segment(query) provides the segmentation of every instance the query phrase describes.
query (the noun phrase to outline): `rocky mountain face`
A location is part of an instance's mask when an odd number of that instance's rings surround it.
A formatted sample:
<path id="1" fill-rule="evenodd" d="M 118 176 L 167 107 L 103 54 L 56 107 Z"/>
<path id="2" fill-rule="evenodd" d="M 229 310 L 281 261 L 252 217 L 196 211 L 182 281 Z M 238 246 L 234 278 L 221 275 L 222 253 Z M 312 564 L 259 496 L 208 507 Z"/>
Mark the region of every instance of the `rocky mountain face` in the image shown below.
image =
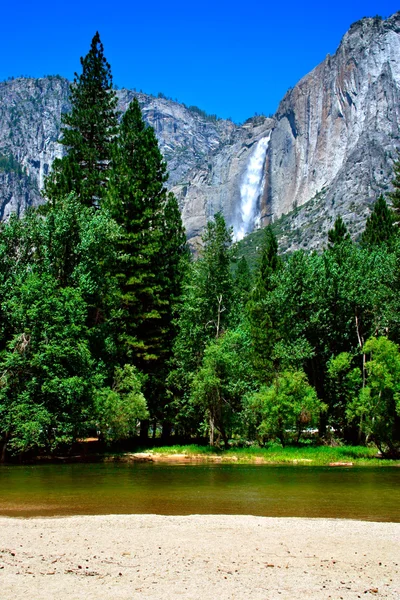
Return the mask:
<path id="1" fill-rule="evenodd" d="M 118 91 L 119 110 L 124 111 L 135 94 L 139 98 L 145 120 L 155 129 L 170 174 L 169 186 L 177 196 L 189 238 L 194 245 L 209 217 L 221 210 L 239 238 L 259 224 L 264 225 L 284 215 L 281 242 L 283 249 L 318 247 L 337 215 L 341 214 L 355 237 L 360 233 L 371 205 L 379 194 L 389 189 L 393 162 L 400 139 L 400 12 L 386 20 L 368 18 L 355 23 L 346 34 L 334 56 L 329 56 L 285 95 L 274 118 L 255 117 L 240 125 L 210 117 L 195 107 L 187 107 L 171 100 L 126 90 Z M 55 157 L 60 156 L 64 148 L 58 144 L 62 113 L 69 110 L 69 82 L 56 76 L 39 79 L 18 79 L 0 83 L 0 218 L 7 218 L 12 211 L 22 213 L 27 206 L 41 203 L 40 189 Z"/>
<path id="2" fill-rule="evenodd" d="M 322 244 L 337 215 L 341 214 L 355 238 L 361 233 L 373 203 L 380 194 L 389 191 L 393 162 L 400 144 L 400 12 L 388 19 L 366 18 L 354 24 L 346 34 L 334 56 L 329 56 L 285 95 L 273 119 L 266 119 L 262 124 L 253 120 L 238 129 L 231 144 L 214 154 L 208 165 L 189 173 L 190 184 L 176 186 L 174 190 L 181 202 L 184 220 L 191 235 L 197 235 L 208 217 L 221 208 L 236 231 L 240 223 L 238 212 L 245 199 L 240 188 L 246 173 L 251 149 L 260 138 L 270 135 L 263 168 L 263 183 L 258 203 L 260 223 L 264 225 L 288 214 L 282 221 L 280 243 L 281 249 L 316 248 Z"/>
<path id="3" fill-rule="evenodd" d="M 263 212 L 264 222 L 294 210 L 293 218 L 288 221 L 288 233 L 294 229 L 303 230 L 302 246 L 317 247 L 322 233 L 330 228 L 335 217 L 341 213 L 355 237 L 361 231 L 371 205 L 379 194 L 388 190 L 392 176 L 392 166 L 400 141 L 400 12 L 385 21 L 378 18 L 368 18 L 355 23 L 346 34 L 334 56 L 329 56 L 285 95 L 279 107 L 269 146 L 269 159 L 265 181 Z"/>
<path id="4" fill-rule="evenodd" d="M 65 148 L 57 142 L 60 136 L 61 114 L 70 110 L 68 81 L 58 76 L 35 79 L 17 79 L 0 82 L 0 213 L 3 218 L 8 216 L 11 211 L 21 213 L 29 206 L 43 202 L 39 192 L 55 158 L 61 156 Z M 168 164 L 170 187 L 186 178 L 189 171 L 201 167 L 208 159 L 209 155 L 229 144 L 238 127 L 233 122 L 210 117 L 195 107 L 188 108 L 177 102 L 127 90 L 117 91 L 119 103 L 118 110 L 124 112 L 135 95 L 139 99 L 145 121 L 155 129 L 161 150 Z"/>

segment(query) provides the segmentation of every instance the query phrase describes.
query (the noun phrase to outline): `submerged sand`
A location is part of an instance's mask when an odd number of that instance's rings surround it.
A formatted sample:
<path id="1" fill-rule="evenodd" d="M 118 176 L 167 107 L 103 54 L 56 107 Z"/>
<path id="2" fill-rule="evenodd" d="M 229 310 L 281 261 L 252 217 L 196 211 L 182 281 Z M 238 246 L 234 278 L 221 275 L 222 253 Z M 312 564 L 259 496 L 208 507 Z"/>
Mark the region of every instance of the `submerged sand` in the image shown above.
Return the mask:
<path id="1" fill-rule="evenodd" d="M 141 599 L 225 600 L 312 599 L 400 598 L 400 524 L 318 519 L 272 518 L 245 516 L 200 516 L 113 515 L 28 519 L 0 518 L 0 600 L 28 599 L 33 600 L 80 600 L 86 598 L 98 600 Z"/>

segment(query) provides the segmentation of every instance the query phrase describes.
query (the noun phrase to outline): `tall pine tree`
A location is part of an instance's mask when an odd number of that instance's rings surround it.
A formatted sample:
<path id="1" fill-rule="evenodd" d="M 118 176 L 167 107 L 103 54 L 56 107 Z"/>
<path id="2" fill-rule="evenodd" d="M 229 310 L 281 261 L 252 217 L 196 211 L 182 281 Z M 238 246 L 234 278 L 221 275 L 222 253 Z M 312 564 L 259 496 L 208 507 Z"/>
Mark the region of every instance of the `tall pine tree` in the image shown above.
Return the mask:
<path id="1" fill-rule="evenodd" d="M 274 275 L 281 267 L 282 263 L 278 253 L 278 246 L 276 238 L 270 225 L 265 228 L 264 233 L 259 264 L 255 277 L 255 284 L 251 294 L 250 299 L 246 307 L 252 342 L 254 367 L 259 379 L 263 382 L 271 376 L 272 370 L 272 364 L 271 359 L 273 347 L 277 339 L 277 333 L 276 328 L 277 324 L 274 320 L 267 307 L 267 301 L 269 293 L 275 288 Z"/>
<path id="2" fill-rule="evenodd" d="M 75 74 L 74 82 L 70 89 L 70 96 L 72 107 L 71 112 L 63 115 L 62 120 L 63 126 L 61 144 L 66 147 L 67 155 L 54 161 L 52 171 L 45 184 L 44 195 L 54 202 L 73 191 L 83 205 L 98 206 L 104 195 L 109 174 L 112 141 L 117 131 L 116 96 L 113 90 L 110 66 L 106 60 L 98 32 L 92 40 L 90 51 L 81 61 L 82 69 L 81 75 Z"/>
<path id="3" fill-rule="evenodd" d="M 112 170 L 105 204 L 121 228 L 121 235 L 119 243 L 120 257 L 117 274 L 120 284 L 123 313 L 120 329 L 121 362 L 133 362 L 140 370 L 149 375 L 147 388 L 150 411 L 154 419 L 160 412 L 160 399 L 165 378 L 166 361 L 170 358 L 175 331 L 174 320 L 177 300 L 180 296 L 183 273 L 181 263 L 186 251 L 186 240 L 176 199 L 169 193 L 164 185 L 167 179 L 166 165 L 161 155 L 153 128 L 147 126 L 143 120 L 139 103 L 135 97 L 124 115 L 114 144 Z"/>

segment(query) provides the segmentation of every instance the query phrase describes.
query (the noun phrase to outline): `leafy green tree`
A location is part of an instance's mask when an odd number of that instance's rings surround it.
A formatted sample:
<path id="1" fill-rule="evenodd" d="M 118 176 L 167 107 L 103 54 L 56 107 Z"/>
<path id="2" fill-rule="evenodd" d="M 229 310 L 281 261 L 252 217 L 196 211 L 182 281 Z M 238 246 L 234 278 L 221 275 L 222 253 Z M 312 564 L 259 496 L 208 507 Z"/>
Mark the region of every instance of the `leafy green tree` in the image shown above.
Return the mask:
<path id="1" fill-rule="evenodd" d="M 118 244 L 120 255 L 118 274 L 125 314 L 121 339 L 124 347 L 124 356 L 135 361 L 144 371 L 151 369 L 148 365 L 157 360 L 163 351 L 162 342 L 166 343 L 166 336 L 161 336 L 163 327 L 171 328 L 171 317 L 166 325 L 167 313 L 172 314 L 171 306 L 180 294 L 180 257 L 185 246 L 185 237 L 175 199 L 167 191 L 164 185 L 167 179 L 166 165 L 162 158 L 153 129 L 147 126 L 143 121 L 139 104 L 135 97 L 122 119 L 118 137 L 115 144 L 113 167 L 110 179 L 106 204 L 110 209 L 112 215 L 121 228 L 121 236 Z"/>
<path id="2" fill-rule="evenodd" d="M 96 409 L 94 400 L 98 391 L 110 384 L 115 362 L 115 341 L 112 322 L 118 309 L 116 284 L 111 275 L 115 241 L 118 231 L 106 212 L 84 207 L 71 195 L 53 206 L 44 219 L 34 212 L 19 221 L 13 220 L 3 226 L 0 237 L 2 306 L 7 318 L 0 355 L 0 437 L 3 441 L 3 457 L 6 447 L 17 453 L 40 447 L 53 450 L 61 443 L 70 443 L 84 432 L 95 417 Z M 69 241 L 71 237 L 75 240 L 73 251 L 69 253 Z"/>
<path id="3" fill-rule="evenodd" d="M 117 440 L 127 438 L 136 432 L 138 421 L 148 418 L 147 404 L 141 389 L 143 379 L 133 365 L 125 365 L 121 368 L 117 367 L 115 371 L 115 377 L 111 388 L 101 388 L 96 395 L 95 402 L 97 419 L 96 424 L 97 428 L 101 431 L 104 439 L 109 440 Z"/>
<path id="4" fill-rule="evenodd" d="M 214 445 L 216 432 L 221 436 L 227 448 L 229 444 L 229 439 L 233 433 L 243 431 L 243 424 L 241 418 L 241 413 L 243 409 L 243 398 L 248 392 L 253 390 L 253 380 L 251 371 L 250 350 L 250 341 L 245 330 L 240 328 L 234 331 L 228 331 L 217 339 L 210 341 L 205 351 L 201 367 L 195 374 L 191 390 L 191 402 L 201 407 L 207 417 L 210 441 L 210 445 Z"/>
<path id="5" fill-rule="evenodd" d="M 398 346 L 383 336 L 378 338 L 371 338 L 366 342 L 363 350 L 365 354 L 370 355 L 370 360 L 366 361 L 367 379 L 367 385 L 363 387 L 358 397 L 351 402 L 348 407 L 348 419 L 359 419 L 361 427 L 366 434 L 371 437 L 383 454 L 391 456 L 398 456 L 400 445 L 400 354 Z"/>
<path id="6" fill-rule="evenodd" d="M 281 260 L 278 254 L 278 245 L 276 237 L 272 230 L 272 226 L 268 225 L 264 230 L 263 240 L 262 243 L 259 264 L 256 275 L 256 293 L 268 292 L 274 288 L 273 275 L 281 268 L 282 264 Z"/>
<path id="7" fill-rule="evenodd" d="M 90 351 L 88 331 L 85 321 L 87 307 L 79 291 L 69 288 L 59 288 L 56 281 L 49 275 L 33 273 L 21 274 L 14 279 L 15 290 L 5 303 L 15 332 L 1 355 L 0 366 L 1 377 L 0 396 L 0 412 L 1 436 L 15 454 L 31 449 L 43 447 L 51 450 L 61 443 L 70 443 L 84 432 L 93 413 L 93 391 L 102 384 L 103 375 L 96 365 Z"/>
<path id="8" fill-rule="evenodd" d="M 355 361 L 353 356 L 347 352 L 342 352 L 337 356 L 330 359 L 327 364 L 327 373 L 332 385 L 332 403 L 330 409 L 332 425 L 340 436 L 348 439 L 352 436 L 348 430 L 349 426 L 348 415 L 347 409 L 358 396 L 362 386 L 362 373 L 359 366 L 354 366 Z M 358 441 L 361 441 L 359 436 Z"/>
<path id="9" fill-rule="evenodd" d="M 206 345 L 213 339 L 217 339 L 228 328 L 233 298 L 233 282 L 230 266 L 229 249 L 231 242 L 231 233 L 226 227 L 225 220 L 221 214 L 217 212 L 213 221 L 209 221 L 202 237 L 203 247 L 200 257 L 196 262 L 192 263 L 184 285 L 183 304 L 178 324 L 179 328 L 179 334 L 175 351 L 185 371 L 190 372 L 196 370 L 201 363 Z"/>
<path id="10" fill-rule="evenodd" d="M 111 144 L 117 130 L 116 97 L 113 87 L 110 66 L 105 59 L 103 47 L 97 32 L 92 40 L 90 51 L 81 61 L 82 69 L 81 75 L 76 74 L 70 93 L 72 108 L 70 113 L 65 113 L 62 118 L 63 123 L 61 144 L 66 148 L 67 155 L 54 161 L 52 171 L 45 184 L 44 193 L 47 198 L 54 202 L 73 192 L 84 206 L 99 206 L 104 195 L 109 174 L 111 155 Z"/>
<path id="11" fill-rule="evenodd" d="M 366 226 L 361 238 L 362 245 L 368 247 L 372 247 L 382 243 L 386 243 L 390 245 L 393 239 L 395 232 L 393 225 L 393 212 L 388 207 L 383 195 L 380 195 L 375 203 L 372 211 L 366 222 Z"/>
<path id="12" fill-rule="evenodd" d="M 219 338 L 229 328 L 232 317 L 233 297 L 233 282 L 230 266 L 229 250 L 231 242 L 231 233 L 227 228 L 223 216 L 218 213 L 208 224 L 202 237 L 203 247 L 199 259 L 189 265 L 183 287 L 182 304 L 178 321 L 178 333 L 174 347 L 174 356 L 172 368 L 168 378 L 168 382 L 171 398 L 171 409 L 175 411 L 175 424 L 181 424 L 185 430 L 196 430 L 201 414 L 194 409 L 190 399 L 190 389 L 195 374 L 201 365 L 206 347 L 211 341 Z M 188 420 L 185 415 L 191 415 Z"/>
<path id="13" fill-rule="evenodd" d="M 260 391 L 251 396 L 249 400 L 250 407 L 258 416 L 260 421 L 258 432 L 261 439 L 278 438 L 284 447 L 290 438 L 298 442 L 304 429 L 308 427 L 313 427 L 318 423 L 320 412 L 326 410 L 326 406 L 318 398 L 314 388 L 308 382 L 304 372 L 287 371 L 278 374 L 271 386 L 263 386 Z"/>

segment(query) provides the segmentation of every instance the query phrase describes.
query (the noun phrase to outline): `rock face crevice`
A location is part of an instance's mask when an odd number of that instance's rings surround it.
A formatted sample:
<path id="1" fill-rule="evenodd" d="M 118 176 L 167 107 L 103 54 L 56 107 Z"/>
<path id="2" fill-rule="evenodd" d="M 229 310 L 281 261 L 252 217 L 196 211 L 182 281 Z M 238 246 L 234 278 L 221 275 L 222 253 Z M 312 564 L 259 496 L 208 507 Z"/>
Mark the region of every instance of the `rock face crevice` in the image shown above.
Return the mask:
<path id="1" fill-rule="evenodd" d="M 365 18 L 351 26 L 333 56 L 329 56 L 286 94 L 273 118 L 255 117 L 240 125 L 210 117 L 195 107 L 188 108 L 174 101 L 127 90 L 118 90 L 119 110 L 124 112 L 134 96 L 138 97 L 146 122 L 154 128 L 170 174 L 169 187 L 177 196 L 188 236 L 195 245 L 208 219 L 221 210 L 229 225 L 236 225 L 240 217 L 240 190 L 253 149 L 262 138 L 270 137 L 263 173 L 264 186 L 259 200 L 262 226 L 294 210 L 286 225 L 287 249 L 318 247 L 337 215 L 341 213 L 355 238 L 360 233 L 371 206 L 379 194 L 389 190 L 396 150 L 400 145 L 400 12 L 387 19 Z M 39 79 L 18 79 L 0 83 L 0 218 L 5 219 L 13 212 L 20 214 L 29 206 L 43 202 L 40 190 L 55 158 L 62 155 L 63 147 L 58 143 L 62 113 L 69 110 L 69 82 L 56 76 Z"/>

